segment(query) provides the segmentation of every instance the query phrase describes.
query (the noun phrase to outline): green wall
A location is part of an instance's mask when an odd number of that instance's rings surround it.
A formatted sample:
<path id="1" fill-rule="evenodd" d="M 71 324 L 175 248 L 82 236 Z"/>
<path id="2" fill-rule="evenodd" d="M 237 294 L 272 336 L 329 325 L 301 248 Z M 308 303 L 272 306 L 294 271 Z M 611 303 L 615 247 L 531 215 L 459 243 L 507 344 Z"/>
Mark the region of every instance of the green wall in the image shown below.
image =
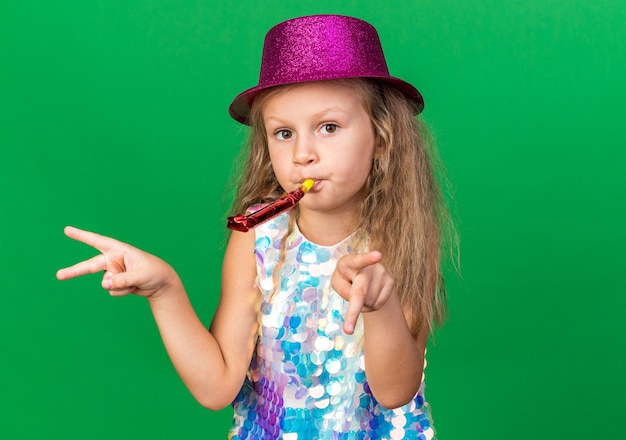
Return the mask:
<path id="1" fill-rule="evenodd" d="M 225 438 L 231 411 L 213 413 L 198 406 L 176 375 L 165 354 L 145 300 L 134 297 L 112 299 L 100 289 L 98 276 L 60 283 L 54 277 L 56 269 L 92 255 L 91 250 L 62 236 L 63 225 L 70 224 L 117 237 L 163 257 L 177 268 L 202 319 L 208 325 L 217 302 L 229 171 L 244 132 L 225 112 L 234 94 L 256 83 L 263 35 L 270 26 L 286 18 L 313 13 L 343 13 L 367 19 L 379 29 L 392 73 L 417 84 L 427 100 L 424 115 L 436 135 L 452 183 L 462 245 L 460 278 L 451 271 L 448 280 L 451 317 L 428 349 L 428 393 L 440 439 L 623 438 L 626 305 L 624 284 L 626 125 L 626 3 L 622 0 L 523 0 L 512 2 L 489 0 L 396 1 L 392 2 L 268 1 L 153 0 L 45 1 L 25 0 L 0 3 L 0 353 L 0 437 L 10 439 Z"/>

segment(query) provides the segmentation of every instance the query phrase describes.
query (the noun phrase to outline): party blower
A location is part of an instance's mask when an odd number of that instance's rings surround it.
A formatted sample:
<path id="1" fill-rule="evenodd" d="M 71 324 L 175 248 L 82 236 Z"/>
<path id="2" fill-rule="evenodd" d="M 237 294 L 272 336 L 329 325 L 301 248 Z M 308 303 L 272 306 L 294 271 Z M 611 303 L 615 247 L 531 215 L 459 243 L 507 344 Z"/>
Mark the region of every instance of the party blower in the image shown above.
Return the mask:
<path id="1" fill-rule="evenodd" d="M 301 183 L 299 188 L 286 194 L 268 205 L 254 212 L 247 215 L 240 214 L 232 217 L 228 217 L 227 227 L 230 229 L 245 232 L 271 219 L 296 205 L 304 195 L 307 192 L 312 188 L 315 183 L 314 179 L 306 179 Z"/>

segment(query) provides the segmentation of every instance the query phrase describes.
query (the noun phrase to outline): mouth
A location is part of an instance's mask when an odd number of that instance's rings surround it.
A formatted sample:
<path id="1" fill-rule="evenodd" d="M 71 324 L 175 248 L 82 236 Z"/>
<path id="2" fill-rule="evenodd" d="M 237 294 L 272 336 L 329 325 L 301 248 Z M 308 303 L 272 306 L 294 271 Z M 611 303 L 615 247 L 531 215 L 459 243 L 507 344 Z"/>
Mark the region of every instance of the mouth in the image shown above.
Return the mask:
<path id="1" fill-rule="evenodd" d="M 303 180 L 299 183 L 302 185 L 305 181 L 310 180 L 311 180 L 314 182 L 310 188 L 309 191 L 312 191 L 316 189 L 321 183 L 321 182 L 323 179 L 311 177 L 309 177 L 302 179 Z"/>

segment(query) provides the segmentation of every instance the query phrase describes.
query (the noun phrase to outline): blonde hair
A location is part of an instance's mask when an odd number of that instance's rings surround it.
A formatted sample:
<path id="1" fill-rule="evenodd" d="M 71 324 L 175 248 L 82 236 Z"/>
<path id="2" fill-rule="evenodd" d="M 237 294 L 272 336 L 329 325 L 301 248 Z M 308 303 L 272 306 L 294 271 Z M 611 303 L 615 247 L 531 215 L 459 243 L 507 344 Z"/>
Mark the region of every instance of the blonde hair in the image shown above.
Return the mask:
<path id="1" fill-rule="evenodd" d="M 441 264 L 444 249 L 456 247 L 456 236 L 437 176 L 438 156 L 423 122 L 414 116 L 414 106 L 396 88 L 385 83 L 373 80 L 357 78 L 336 81 L 356 90 L 362 98 L 363 105 L 371 120 L 375 135 L 376 151 L 373 166 L 363 192 L 363 198 L 353 229 L 367 232 L 369 249 L 382 251 L 384 265 L 393 274 L 395 290 L 401 301 L 412 335 L 416 336 L 425 324 L 431 329 L 442 323 L 447 313 L 446 296 Z M 251 205 L 273 201 L 284 193 L 274 174 L 268 153 L 267 138 L 262 113 L 263 105 L 272 96 L 290 86 L 280 86 L 263 92 L 254 101 L 249 119 L 251 128 L 249 139 L 242 153 L 240 180 L 233 206 L 234 212 L 242 212 Z M 287 234 L 283 237 L 281 259 L 274 273 L 275 281 L 278 277 L 287 238 L 293 230 L 298 213 L 294 208 Z"/>

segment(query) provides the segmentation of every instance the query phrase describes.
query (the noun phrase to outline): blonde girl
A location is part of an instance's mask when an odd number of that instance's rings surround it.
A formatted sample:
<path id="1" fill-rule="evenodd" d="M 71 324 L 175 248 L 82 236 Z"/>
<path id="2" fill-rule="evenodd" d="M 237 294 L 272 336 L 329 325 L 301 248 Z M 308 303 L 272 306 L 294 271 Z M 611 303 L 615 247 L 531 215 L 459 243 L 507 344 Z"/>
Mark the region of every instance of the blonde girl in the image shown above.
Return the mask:
<path id="1" fill-rule="evenodd" d="M 135 294 L 147 297 L 170 358 L 187 386 L 201 404 L 216 411 L 232 403 L 235 414 L 228 438 L 238 439 L 434 439 L 434 428 L 424 393 L 425 347 L 430 330 L 444 318 L 446 307 L 440 263 L 442 243 L 450 224 L 433 170 L 434 155 L 422 124 L 415 116 L 423 110 L 422 96 L 411 84 L 389 75 L 376 29 L 360 19 L 335 15 L 319 15 L 292 19 L 274 26 L 266 35 L 259 84 L 237 95 L 229 109 L 231 116 L 250 127 L 250 140 L 243 154 L 243 169 L 233 211 L 254 211 L 311 178 L 315 183 L 296 208 L 277 216 L 248 233 L 233 231 L 225 253 L 220 301 L 210 329 L 204 328 L 194 311 L 176 272 L 165 261 L 114 239 L 68 227 L 65 234 L 100 250 L 100 255 L 57 272 L 59 280 L 104 271 L 102 286 L 113 295 Z"/>

